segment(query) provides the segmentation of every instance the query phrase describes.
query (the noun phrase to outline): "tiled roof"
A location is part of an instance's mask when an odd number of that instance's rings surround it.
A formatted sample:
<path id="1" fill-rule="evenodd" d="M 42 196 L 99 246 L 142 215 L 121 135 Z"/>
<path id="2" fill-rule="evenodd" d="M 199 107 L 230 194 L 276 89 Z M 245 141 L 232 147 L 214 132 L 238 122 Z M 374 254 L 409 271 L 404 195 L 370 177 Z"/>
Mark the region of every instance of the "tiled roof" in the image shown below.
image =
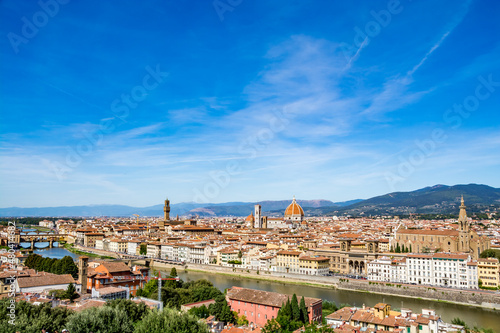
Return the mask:
<path id="1" fill-rule="evenodd" d="M 63 284 L 75 283 L 75 281 L 71 275 L 69 274 L 58 275 L 54 274 L 47 274 L 45 275 L 28 277 L 20 278 L 16 281 L 18 281 L 19 288 L 27 288 L 32 287 L 47 286 Z"/>
<path id="2" fill-rule="evenodd" d="M 233 287 L 227 291 L 227 296 L 229 299 L 243 301 L 258 304 L 272 306 L 277 307 L 281 307 L 287 300 L 293 297 L 290 295 L 282 294 L 274 292 L 270 292 L 258 290 L 243 288 Z M 307 307 L 309 307 L 316 303 L 321 302 L 321 299 L 316 298 L 304 297 L 305 303 Z M 299 295 L 298 297 L 299 301 L 301 298 Z"/>

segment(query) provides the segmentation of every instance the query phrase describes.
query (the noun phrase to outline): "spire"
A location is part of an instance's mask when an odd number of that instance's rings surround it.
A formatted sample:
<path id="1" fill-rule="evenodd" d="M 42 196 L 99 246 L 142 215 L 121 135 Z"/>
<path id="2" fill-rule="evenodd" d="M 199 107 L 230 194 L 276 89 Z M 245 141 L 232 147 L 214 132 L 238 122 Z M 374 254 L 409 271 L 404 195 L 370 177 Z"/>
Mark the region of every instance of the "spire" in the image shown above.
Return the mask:
<path id="1" fill-rule="evenodd" d="M 464 199 L 462 194 L 461 199 L 461 203 L 460 207 L 459 218 L 458 217 L 459 222 L 462 221 L 466 222 L 467 220 L 466 207 L 464 203 Z"/>

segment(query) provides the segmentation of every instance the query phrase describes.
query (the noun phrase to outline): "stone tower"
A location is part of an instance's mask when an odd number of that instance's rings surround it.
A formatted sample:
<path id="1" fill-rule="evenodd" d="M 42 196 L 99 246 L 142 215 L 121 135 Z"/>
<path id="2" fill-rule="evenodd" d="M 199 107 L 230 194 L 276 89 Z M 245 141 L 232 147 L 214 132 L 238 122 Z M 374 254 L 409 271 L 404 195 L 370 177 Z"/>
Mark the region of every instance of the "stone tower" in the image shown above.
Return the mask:
<path id="1" fill-rule="evenodd" d="M 165 229 L 165 222 L 168 222 L 170 219 L 170 215 L 169 217 L 170 211 L 170 203 L 168 199 L 168 197 L 165 201 L 164 208 L 164 219 L 162 220 L 160 219 L 158 223 L 159 230 L 162 231 Z"/>
<path id="2" fill-rule="evenodd" d="M 461 203 L 458 221 L 459 227 L 459 241 L 458 248 L 459 252 L 470 252 L 470 227 L 466 212 L 466 205 L 465 207 L 463 196 L 461 198 Z"/>
<path id="3" fill-rule="evenodd" d="M 261 205 L 257 205 L 259 204 L 255 205 L 254 218 L 254 228 L 262 228 L 262 222 L 261 209 Z"/>
<path id="4" fill-rule="evenodd" d="M 78 282 L 81 286 L 81 294 L 83 294 L 87 293 L 87 273 L 88 259 L 90 259 L 86 256 L 81 256 L 79 257 L 78 270 Z"/>
<path id="5" fill-rule="evenodd" d="M 170 219 L 170 215 L 169 217 L 170 211 L 170 202 L 167 197 L 166 201 L 165 199 L 164 212 L 164 221 L 169 221 Z"/>

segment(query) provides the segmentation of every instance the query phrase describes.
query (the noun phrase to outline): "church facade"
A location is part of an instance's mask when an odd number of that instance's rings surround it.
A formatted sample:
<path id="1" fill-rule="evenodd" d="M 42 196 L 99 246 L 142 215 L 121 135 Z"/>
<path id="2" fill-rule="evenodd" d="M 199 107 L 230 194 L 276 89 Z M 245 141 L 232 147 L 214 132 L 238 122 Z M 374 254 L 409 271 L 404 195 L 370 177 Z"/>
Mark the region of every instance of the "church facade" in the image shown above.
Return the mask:
<path id="1" fill-rule="evenodd" d="M 462 196 L 458 222 L 458 230 L 432 230 L 404 229 L 396 231 L 394 246 L 404 247 L 414 253 L 433 252 L 469 253 L 473 259 L 478 259 L 481 252 L 482 252 L 490 247 L 490 240 L 486 237 L 479 237 L 475 231 L 471 230 L 470 223 L 466 213 L 466 207 Z"/>

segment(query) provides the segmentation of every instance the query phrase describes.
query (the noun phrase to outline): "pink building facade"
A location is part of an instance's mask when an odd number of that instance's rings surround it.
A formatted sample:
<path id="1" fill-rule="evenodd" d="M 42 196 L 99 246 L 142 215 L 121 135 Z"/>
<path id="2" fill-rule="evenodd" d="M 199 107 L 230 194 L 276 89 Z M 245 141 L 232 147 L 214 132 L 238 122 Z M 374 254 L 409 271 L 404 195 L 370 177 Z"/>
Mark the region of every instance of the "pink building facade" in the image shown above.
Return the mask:
<path id="1" fill-rule="evenodd" d="M 250 323 L 262 327 L 271 319 L 276 318 L 281 307 L 287 300 L 292 298 L 292 295 L 282 294 L 278 293 L 235 287 L 233 287 L 228 290 L 226 297 L 228 303 L 232 311 L 236 311 L 239 316 L 244 315 Z M 322 322 L 322 299 L 304 297 L 305 303 L 308 310 L 309 317 L 309 321 Z M 302 297 L 298 296 L 299 303 Z"/>

